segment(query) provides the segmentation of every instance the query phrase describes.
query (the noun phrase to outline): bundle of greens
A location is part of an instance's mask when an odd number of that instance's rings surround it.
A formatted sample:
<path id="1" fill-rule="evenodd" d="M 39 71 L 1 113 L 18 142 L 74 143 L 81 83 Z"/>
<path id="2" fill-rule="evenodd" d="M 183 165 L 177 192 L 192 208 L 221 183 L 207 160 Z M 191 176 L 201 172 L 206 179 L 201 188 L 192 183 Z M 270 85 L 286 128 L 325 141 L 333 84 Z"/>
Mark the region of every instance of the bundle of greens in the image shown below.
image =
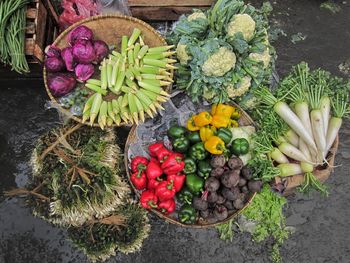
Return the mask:
<path id="1" fill-rule="evenodd" d="M 123 253 L 131 253 L 140 249 L 143 241 L 147 237 L 150 230 L 150 226 L 148 222 L 147 212 L 138 205 L 128 203 L 118 207 L 110 216 L 102 219 L 90 221 L 80 227 L 70 227 L 68 230 L 69 237 L 76 246 L 84 251 L 84 252 L 92 262 L 100 260 L 103 261 L 116 254 L 117 250 Z"/>
<path id="2" fill-rule="evenodd" d="M 232 99 L 248 102 L 252 95 L 243 97 L 248 91 L 253 90 L 270 79 L 275 52 L 268 39 L 268 22 L 267 15 L 271 10 L 270 5 L 265 5 L 259 10 L 250 5 L 245 5 L 243 1 L 237 0 L 219 0 L 211 9 L 205 12 L 196 9 L 191 15 L 182 17 L 168 37 L 168 41 L 177 46 L 177 57 L 180 62 L 176 75 L 177 79 L 176 86 L 181 89 L 185 89 L 194 102 L 202 98 L 210 102 L 223 102 Z"/>
<path id="3" fill-rule="evenodd" d="M 274 94 L 264 87 L 254 92 L 260 104 L 259 108 L 259 130 L 255 137 L 254 156 L 250 164 L 255 171 L 255 176 L 268 181 L 277 176 L 286 177 L 305 173 L 305 181 L 300 190 L 304 192 L 314 188 L 319 189 L 322 193 L 327 194 L 325 187 L 314 176 L 314 171 L 328 162 L 327 158 L 330 150 L 335 141 L 342 123 L 342 118 L 349 117 L 350 109 L 348 101 L 350 87 L 350 83 L 336 77 L 321 69 L 311 71 L 306 63 L 300 63 L 293 70 L 290 75 L 283 80 Z"/>
<path id="4" fill-rule="evenodd" d="M 44 197 L 40 198 L 34 194 L 29 195 L 29 203 L 33 208 L 34 215 L 38 216 L 55 224 L 79 226 L 92 218 L 102 218 L 114 211 L 115 207 L 123 203 L 129 192 L 128 185 L 120 178 L 120 150 L 115 141 L 115 135 L 113 131 L 102 132 L 77 125 L 54 130 L 43 136 L 39 141 L 33 153 L 31 163 L 33 170 L 33 177 L 28 188 Z"/>
<path id="5" fill-rule="evenodd" d="M 8 64 L 12 66 L 12 70 L 14 70 L 19 73 L 25 73 L 29 72 L 29 68 L 25 56 L 25 38 L 26 16 L 26 6 L 31 0 L 4 0 L 0 2 L 0 59 L 4 64 Z"/>

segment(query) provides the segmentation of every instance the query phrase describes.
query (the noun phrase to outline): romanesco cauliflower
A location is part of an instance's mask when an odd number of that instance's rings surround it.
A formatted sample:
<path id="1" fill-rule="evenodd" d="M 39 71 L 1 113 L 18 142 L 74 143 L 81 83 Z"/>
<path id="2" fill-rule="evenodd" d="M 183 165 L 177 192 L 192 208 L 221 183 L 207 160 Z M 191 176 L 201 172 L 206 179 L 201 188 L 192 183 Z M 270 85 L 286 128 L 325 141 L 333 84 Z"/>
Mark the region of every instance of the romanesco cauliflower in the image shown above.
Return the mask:
<path id="1" fill-rule="evenodd" d="M 250 41 L 253 38 L 255 30 L 255 22 L 250 15 L 246 14 L 236 14 L 238 15 L 234 15 L 231 21 L 228 25 L 227 32 L 229 36 L 234 36 L 236 33 L 241 32 L 243 36 L 243 37 L 246 41 Z"/>
<path id="2" fill-rule="evenodd" d="M 202 70 L 205 76 L 212 76 L 219 77 L 224 75 L 233 68 L 234 68 L 236 61 L 236 56 L 234 52 L 225 47 L 221 47 L 218 51 L 209 57 L 204 63 L 202 67 Z"/>
<path id="3" fill-rule="evenodd" d="M 250 76 L 246 76 L 242 78 L 242 80 L 235 86 L 232 85 L 232 84 L 227 87 L 227 92 L 229 97 L 232 99 L 236 97 L 239 97 L 245 94 L 249 89 L 251 85 L 251 78 Z"/>

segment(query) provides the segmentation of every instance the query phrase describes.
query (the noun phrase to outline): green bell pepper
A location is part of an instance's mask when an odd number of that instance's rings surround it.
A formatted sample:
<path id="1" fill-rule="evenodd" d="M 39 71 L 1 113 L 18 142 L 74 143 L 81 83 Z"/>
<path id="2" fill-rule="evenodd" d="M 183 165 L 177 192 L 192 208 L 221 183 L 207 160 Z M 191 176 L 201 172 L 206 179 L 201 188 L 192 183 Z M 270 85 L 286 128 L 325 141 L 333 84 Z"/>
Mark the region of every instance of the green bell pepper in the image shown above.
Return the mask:
<path id="1" fill-rule="evenodd" d="M 190 144 L 187 138 L 185 137 L 179 137 L 181 138 L 177 138 L 173 139 L 172 143 L 174 151 L 181 153 L 185 153 L 188 149 L 190 145 Z"/>
<path id="2" fill-rule="evenodd" d="M 187 139 L 191 142 L 189 143 L 194 144 L 200 142 L 201 142 L 201 138 L 200 137 L 199 132 L 191 132 L 187 135 Z"/>
<path id="3" fill-rule="evenodd" d="M 170 127 L 167 132 L 167 135 L 172 139 L 183 137 L 184 137 L 187 131 L 186 128 L 178 125 L 174 125 Z"/>
<path id="4" fill-rule="evenodd" d="M 206 158 L 207 154 L 207 152 L 204 146 L 204 144 L 203 142 L 199 142 L 190 147 L 189 154 L 190 157 L 196 160 L 204 160 Z"/>
<path id="5" fill-rule="evenodd" d="M 247 139 L 243 138 L 239 138 L 234 140 L 233 141 L 231 147 L 231 151 L 234 155 L 238 156 L 246 154 L 249 152 L 249 143 Z"/>
<path id="6" fill-rule="evenodd" d="M 188 187 L 184 186 L 186 187 L 183 187 L 181 191 L 177 194 L 177 196 L 180 202 L 184 204 L 191 204 L 194 196 L 191 191 L 190 191 Z"/>
<path id="7" fill-rule="evenodd" d="M 195 195 L 197 195 L 201 192 L 202 192 L 204 185 L 204 180 L 200 177 L 195 174 L 190 174 L 186 175 L 186 185 L 191 192 Z"/>
<path id="8" fill-rule="evenodd" d="M 196 223 L 197 215 L 197 213 L 195 209 L 190 205 L 188 204 L 186 204 L 182 206 L 178 214 L 179 221 L 182 223 L 187 224 L 192 224 Z"/>
<path id="9" fill-rule="evenodd" d="M 195 160 L 189 157 L 184 160 L 185 164 L 185 166 L 183 170 L 184 173 L 187 174 L 193 173 L 196 172 L 197 169 L 196 162 Z"/>
<path id="10" fill-rule="evenodd" d="M 218 130 L 216 136 L 217 136 L 223 140 L 226 146 L 227 145 L 231 142 L 232 137 L 232 133 L 230 129 L 228 128 L 221 128 L 219 129 Z"/>
<path id="11" fill-rule="evenodd" d="M 198 162 L 198 169 L 197 174 L 201 177 L 205 179 L 207 179 L 210 175 L 210 173 L 212 169 L 211 165 L 209 160 L 202 160 Z"/>

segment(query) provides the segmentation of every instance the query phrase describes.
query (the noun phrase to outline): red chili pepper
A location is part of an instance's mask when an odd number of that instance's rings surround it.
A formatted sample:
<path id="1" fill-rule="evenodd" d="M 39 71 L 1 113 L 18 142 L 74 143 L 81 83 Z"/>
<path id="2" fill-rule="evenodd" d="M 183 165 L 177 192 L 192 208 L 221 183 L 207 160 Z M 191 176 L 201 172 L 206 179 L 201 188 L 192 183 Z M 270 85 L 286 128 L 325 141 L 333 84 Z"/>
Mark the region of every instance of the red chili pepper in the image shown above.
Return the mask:
<path id="1" fill-rule="evenodd" d="M 157 154 L 157 157 L 158 159 L 161 163 L 165 161 L 172 153 L 171 151 L 164 147 L 160 149 L 159 149 L 156 154 Z"/>
<path id="2" fill-rule="evenodd" d="M 133 184 L 137 190 L 142 190 L 146 188 L 147 184 L 147 179 L 146 174 L 142 171 L 138 171 L 140 172 L 136 172 L 131 175 L 130 179 Z"/>
<path id="3" fill-rule="evenodd" d="M 170 155 L 169 155 L 167 159 L 162 163 L 161 168 L 162 168 L 164 173 L 168 175 L 171 174 L 176 174 L 180 172 L 184 169 L 185 164 L 183 159 L 183 155 L 178 153 L 174 153 Z"/>
<path id="4" fill-rule="evenodd" d="M 163 172 L 160 165 L 154 162 L 150 162 L 147 167 L 146 170 L 146 174 L 148 179 L 155 179 L 163 174 Z"/>
<path id="5" fill-rule="evenodd" d="M 168 199 L 170 200 L 163 201 L 158 204 L 158 208 L 162 213 L 166 214 L 170 214 L 175 211 L 176 205 L 175 200 L 173 199 Z"/>
<path id="6" fill-rule="evenodd" d="M 175 187 L 176 192 L 179 192 L 182 188 L 186 180 L 186 175 L 182 174 L 170 174 L 167 176 L 167 180 L 169 181 L 173 180 L 174 184 L 174 189 Z"/>
<path id="7" fill-rule="evenodd" d="M 133 173 L 141 171 L 146 169 L 147 166 L 149 162 L 148 159 L 142 156 L 137 156 L 133 158 L 131 162 L 131 169 Z"/>
<path id="8" fill-rule="evenodd" d="M 163 142 L 155 142 L 157 143 L 152 143 L 154 144 L 149 145 L 148 150 L 149 148 L 149 153 L 152 157 L 156 157 L 158 155 L 156 154 L 159 149 L 164 148 L 164 146 Z"/>
<path id="9" fill-rule="evenodd" d="M 159 184 L 164 180 L 162 179 L 160 179 L 159 177 L 155 179 L 152 179 L 148 180 L 147 187 L 147 189 L 152 190 L 156 189 Z"/>
<path id="10" fill-rule="evenodd" d="M 173 181 L 164 181 L 160 183 L 155 190 L 155 192 L 158 197 L 160 201 L 162 201 L 170 199 L 174 197 L 176 192 Z"/>
<path id="11" fill-rule="evenodd" d="M 145 190 L 147 191 L 143 191 L 140 198 L 140 202 L 142 206 L 143 207 L 147 209 L 157 208 L 158 198 L 155 194 L 153 190 Z"/>

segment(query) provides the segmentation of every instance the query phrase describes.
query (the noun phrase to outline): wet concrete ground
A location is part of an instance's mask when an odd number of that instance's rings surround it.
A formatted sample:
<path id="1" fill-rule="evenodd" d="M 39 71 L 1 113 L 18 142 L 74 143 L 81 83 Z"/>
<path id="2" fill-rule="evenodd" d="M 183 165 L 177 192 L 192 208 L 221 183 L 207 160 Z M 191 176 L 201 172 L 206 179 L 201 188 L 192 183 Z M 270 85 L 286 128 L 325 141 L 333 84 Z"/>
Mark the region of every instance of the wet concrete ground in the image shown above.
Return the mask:
<path id="1" fill-rule="evenodd" d="M 30 173 L 28 165 L 29 156 L 38 137 L 45 132 L 59 124 L 59 119 L 55 110 L 44 110 L 44 104 L 48 99 L 41 79 L 26 79 L 16 80 L 0 68 L 0 166 L 1 170 L 0 185 L 0 263 L 18 263 L 87 262 L 85 256 L 71 245 L 64 230 L 53 227 L 41 220 L 33 217 L 21 199 L 6 199 L 1 195 L 1 191 L 24 186 Z M 341 130 L 339 151 L 336 160 L 337 169 L 327 182 L 330 194 L 327 199 L 315 193 L 309 197 L 297 195 L 288 198 L 289 202 L 285 212 L 288 218 L 287 224 L 296 228 L 296 232 L 285 242 L 281 250 L 284 262 L 293 263 L 345 263 L 350 262 L 350 193 L 350 123 L 346 122 Z M 340 76 L 338 65 L 350 57 L 350 4 L 339 3 L 343 11 L 333 16 L 329 11 L 319 10 L 320 1 L 285 0 L 274 3 L 274 14 L 273 21 L 277 22 L 287 35 L 279 39 L 275 45 L 279 56 L 277 64 L 278 73 L 283 76 L 290 70 L 291 66 L 303 60 L 308 61 L 312 67 L 320 66 Z M 248 234 L 237 234 L 232 243 L 227 243 L 218 239 L 216 231 L 212 229 L 202 230 L 183 229 L 166 223 L 151 215 L 152 230 L 141 251 L 130 255 L 120 254 L 107 262 L 138 262 L 142 263 L 175 262 L 216 262 L 220 263 L 237 262 L 269 262 L 269 243 L 254 244 Z M 299 32 L 307 36 L 305 40 L 295 44 L 291 43 L 291 36 Z M 127 130 L 119 130 L 124 136 Z"/>

